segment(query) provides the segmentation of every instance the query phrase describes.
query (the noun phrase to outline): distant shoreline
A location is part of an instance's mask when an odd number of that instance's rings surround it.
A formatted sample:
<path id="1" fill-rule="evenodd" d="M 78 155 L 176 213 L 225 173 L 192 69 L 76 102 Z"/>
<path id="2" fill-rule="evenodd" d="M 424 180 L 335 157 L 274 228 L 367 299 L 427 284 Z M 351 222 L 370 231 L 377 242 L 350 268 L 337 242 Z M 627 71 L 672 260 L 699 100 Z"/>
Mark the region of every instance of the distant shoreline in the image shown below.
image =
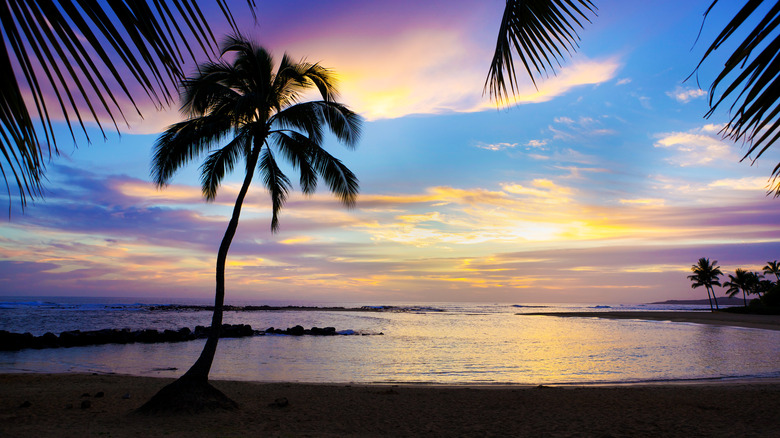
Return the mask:
<path id="1" fill-rule="evenodd" d="M 652 302 L 646 304 L 655 305 L 709 305 L 710 301 L 707 299 L 697 299 L 695 300 L 668 300 L 660 302 Z M 719 305 L 725 305 L 729 306 L 736 305 L 743 305 L 744 303 L 743 298 L 725 297 L 717 297 L 717 301 Z"/>
<path id="2" fill-rule="evenodd" d="M 762 329 L 780 331 L 780 315 L 760 315 L 702 311 L 698 312 L 688 311 L 606 311 L 604 312 L 544 312 L 522 313 L 516 314 L 523 316 L 543 316 L 566 317 L 647 320 L 681 322 L 725 326 Z"/>

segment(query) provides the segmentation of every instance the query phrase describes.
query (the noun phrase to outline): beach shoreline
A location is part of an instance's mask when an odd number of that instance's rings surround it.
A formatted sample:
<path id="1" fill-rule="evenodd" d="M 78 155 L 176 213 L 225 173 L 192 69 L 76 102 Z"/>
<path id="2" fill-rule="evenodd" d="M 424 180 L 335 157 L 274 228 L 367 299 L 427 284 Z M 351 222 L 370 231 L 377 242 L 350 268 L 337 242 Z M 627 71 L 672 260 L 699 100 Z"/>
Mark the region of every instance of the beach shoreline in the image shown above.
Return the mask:
<path id="1" fill-rule="evenodd" d="M 775 432 L 780 415 L 780 383 L 773 381 L 709 382 L 702 384 L 571 386 L 531 386 L 527 385 L 471 386 L 272 383 L 217 381 L 212 383 L 240 404 L 239 411 L 147 417 L 132 412 L 171 379 L 114 375 L 68 374 L 0 374 L 0 437 L 40 436 L 84 437 L 97 436 L 199 437 L 218 436 L 310 436 L 314 437 L 361 436 L 591 436 L 768 436 Z M 287 405 L 281 407 L 278 400 L 287 400 Z"/>
<path id="2" fill-rule="evenodd" d="M 543 316 L 589 318 L 620 319 L 627 319 L 661 321 L 681 322 L 690 323 L 723 326 L 749 328 L 780 331 L 780 315 L 737 314 L 733 313 L 702 311 L 698 312 L 688 311 L 605 311 L 603 312 L 546 312 L 516 313 L 522 316 Z"/>

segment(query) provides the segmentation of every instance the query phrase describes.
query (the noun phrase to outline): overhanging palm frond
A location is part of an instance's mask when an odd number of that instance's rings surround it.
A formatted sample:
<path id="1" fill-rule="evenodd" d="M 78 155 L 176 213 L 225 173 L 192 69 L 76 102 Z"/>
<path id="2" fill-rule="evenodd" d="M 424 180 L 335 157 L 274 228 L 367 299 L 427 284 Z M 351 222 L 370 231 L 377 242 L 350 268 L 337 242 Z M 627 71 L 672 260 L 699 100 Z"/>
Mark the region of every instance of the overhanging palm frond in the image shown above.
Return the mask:
<path id="1" fill-rule="evenodd" d="M 73 137 L 77 128 L 89 139 L 85 125 L 87 118 L 103 130 L 103 124 L 109 122 L 115 127 L 126 118 L 116 96 L 123 95 L 138 112 L 136 97 L 131 93 L 129 84 L 138 84 L 156 105 L 170 104 L 176 86 L 183 75 L 181 69 L 185 51 L 193 61 L 197 51 L 212 55 L 217 42 L 196 0 L 109 2 L 94 0 L 16 0 L 0 2 L 0 22 L 2 26 L 0 42 L 0 66 L 6 78 L 1 84 L 0 103 L 0 170 L 7 184 L 10 175 L 15 180 L 22 207 L 28 199 L 41 196 L 45 157 L 58 151 L 52 120 L 58 112 L 64 119 Z M 227 0 L 214 0 L 234 30 L 235 25 Z M 29 92 L 32 103 L 25 103 L 23 90 Z M 255 0 L 246 0 L 254 15 Z"/>
<path id="2" fill-rule="evenodd" d="M 728 110 L 733 115 L 721 132 L 725 138 L 746 143 L 749 147 L 743 158 L 757 159 L 780 138 L 778 126 L 780 111 L 780 20 L 780 1 L 749 0 L 727 25 L 708 48 L 696 69 L 728 40 L 739 33 L 747 35 L 726 61 L 724 67 L 709 88 L 709 110 L 705 117 L 710 117 L 720 106 L 732 102 Z M 771 173 L 774 197 L 780 196 L 780 162 Z M 764 17 L 756 17 L 762 6 L 768 6 Z M 705 18 L 719 1 L 715 0 L 705 13 Z M 755 19 L 759 22 L 752 28 L 744 28 Z"/>
<path id="3" fill-rule="evenodd" d="M 579 38 L 577 28 L 583 28 L 582 20 L 590 22 L 589 14 L 595 15 L 597 8 L 590 0 L 507 0 L 499 31 L 495 51 L 486 81 L 485 86 L 491 97 L 499 101 L 509 97 L 507 82 L 513 94 L 519 91 L 513 57 L 513 52 L 518 55 L 532 81 L 536 86 L 535 74 L 543 75 L 555 74 L 555 65 L 560 66 L 562 61 L 577 49 Z"/>

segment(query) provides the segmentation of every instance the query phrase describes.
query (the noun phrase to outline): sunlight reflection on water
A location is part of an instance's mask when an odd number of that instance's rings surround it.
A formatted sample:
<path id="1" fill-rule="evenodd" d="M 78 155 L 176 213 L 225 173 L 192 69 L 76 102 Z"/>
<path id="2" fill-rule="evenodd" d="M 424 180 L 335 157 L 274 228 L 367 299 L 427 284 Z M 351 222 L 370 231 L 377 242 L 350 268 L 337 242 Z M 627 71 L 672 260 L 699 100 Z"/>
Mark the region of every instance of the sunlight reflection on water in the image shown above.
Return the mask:
<path id="1" fill-rule="evenodd" d="M 271 381 L 384 383 L 399 382 L 423 382 L 449 384 L 510 383 L 528 384 L 621 382 L 754 376 L 780 377 L 780 332 L 667 322 L 586 318 L 560 318 L 541 316 L 519 316 L 507 309 L 503 311 L 403 313 L 351 312 L 228 312 L 225 322 L 250 324 L 254 327 L 327 326 L 371 332 L 384 332 L 383 336 L 296 337 L 272 336 L 221 340 L 211 376 L 216 379 Z M 0 353 L 0 372 L 27 371 L 52 372 L 75 371 L 177 377 L 191 364 L 200 352 L 202 340 L 176 344 L 117 345 Z M 193 314 L 173 315 L 179 323 L 193 319 Z M 196 312 L 200 318 L 209 312 Z"/>

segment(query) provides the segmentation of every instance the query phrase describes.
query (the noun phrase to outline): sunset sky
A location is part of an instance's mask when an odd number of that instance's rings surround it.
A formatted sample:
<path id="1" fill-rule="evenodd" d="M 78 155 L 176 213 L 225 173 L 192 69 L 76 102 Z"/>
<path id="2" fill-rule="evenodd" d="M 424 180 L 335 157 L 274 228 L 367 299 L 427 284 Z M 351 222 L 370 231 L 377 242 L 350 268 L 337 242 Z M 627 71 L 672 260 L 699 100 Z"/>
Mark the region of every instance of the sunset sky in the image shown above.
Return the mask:
<path id="1" fill-rule="evenodd" d="M 712 0 L 597 1 L 598 17 L 581 32 L 580 51 L 553 76 L 540 81 L 538 91 L 524 75 L 515 101 L 499 108 L 482 92 L 505 2 L 497 0 L 372 1 L 259 2 L 256 24 L 241 1 L 233 7 L 242 31 L 280 58 L 286 50 L 293 58 L 319 62 L 339 74 L 342 101 L 367 119 L 358 149 L 350 151 L 330 139 L 327 149 L 344 161 L 359 177 L 362 189 L 356 208 L 347 211 L 324 188 L 312 197 L 293 195 L 281 215 L 280 233 L 270 233 L 270 196 L 258 183 L 250 193 L 228 260 L 226 299 L 346 301 L 362 302 L 433 301 L 632 303 L 707 297 L 703 289 L 692 290 L 686 277 L 699 256 L 717 260 L 725 273 L 740 267 L 757 271 L 769 260 L 780 259 L 780 200 L 767 195 L 768 177 L 780 158 L 777 146 L 751 165 L 740 145 L 721 140 L 718 131 L 729 118 L 725 108 L 706 120 L 708 88 L 726 54 L 705 63 L 698 75 L 688 79 L 709 43 L 734 13 L 732 2 L 723 2 L 702 26 L 703 13 Z M 131 128 L 104 141 L 96 130 L 90 145 L 80 136 L 75 147 L 62 123 L 61 154 L 48 164 L 47 196 L 21 211 L 15 203 L 11 217 L 0 225 L 0 295 L 172 297 L 208 298 L 213 295 L 215 257 L 242 174 L 228 178 L 214 204 L 203 201 L 197 179 L 198 161 L 177 175 L 167 189 L 157 190 L 149 175 L 151 147 L 160 131 L 181 118 L 175 106 L 161 113 L 146 101 L 142 119 L 130 119 Z M 218 36 L 228 32 L 219 12 L 210 10 Z"/>

